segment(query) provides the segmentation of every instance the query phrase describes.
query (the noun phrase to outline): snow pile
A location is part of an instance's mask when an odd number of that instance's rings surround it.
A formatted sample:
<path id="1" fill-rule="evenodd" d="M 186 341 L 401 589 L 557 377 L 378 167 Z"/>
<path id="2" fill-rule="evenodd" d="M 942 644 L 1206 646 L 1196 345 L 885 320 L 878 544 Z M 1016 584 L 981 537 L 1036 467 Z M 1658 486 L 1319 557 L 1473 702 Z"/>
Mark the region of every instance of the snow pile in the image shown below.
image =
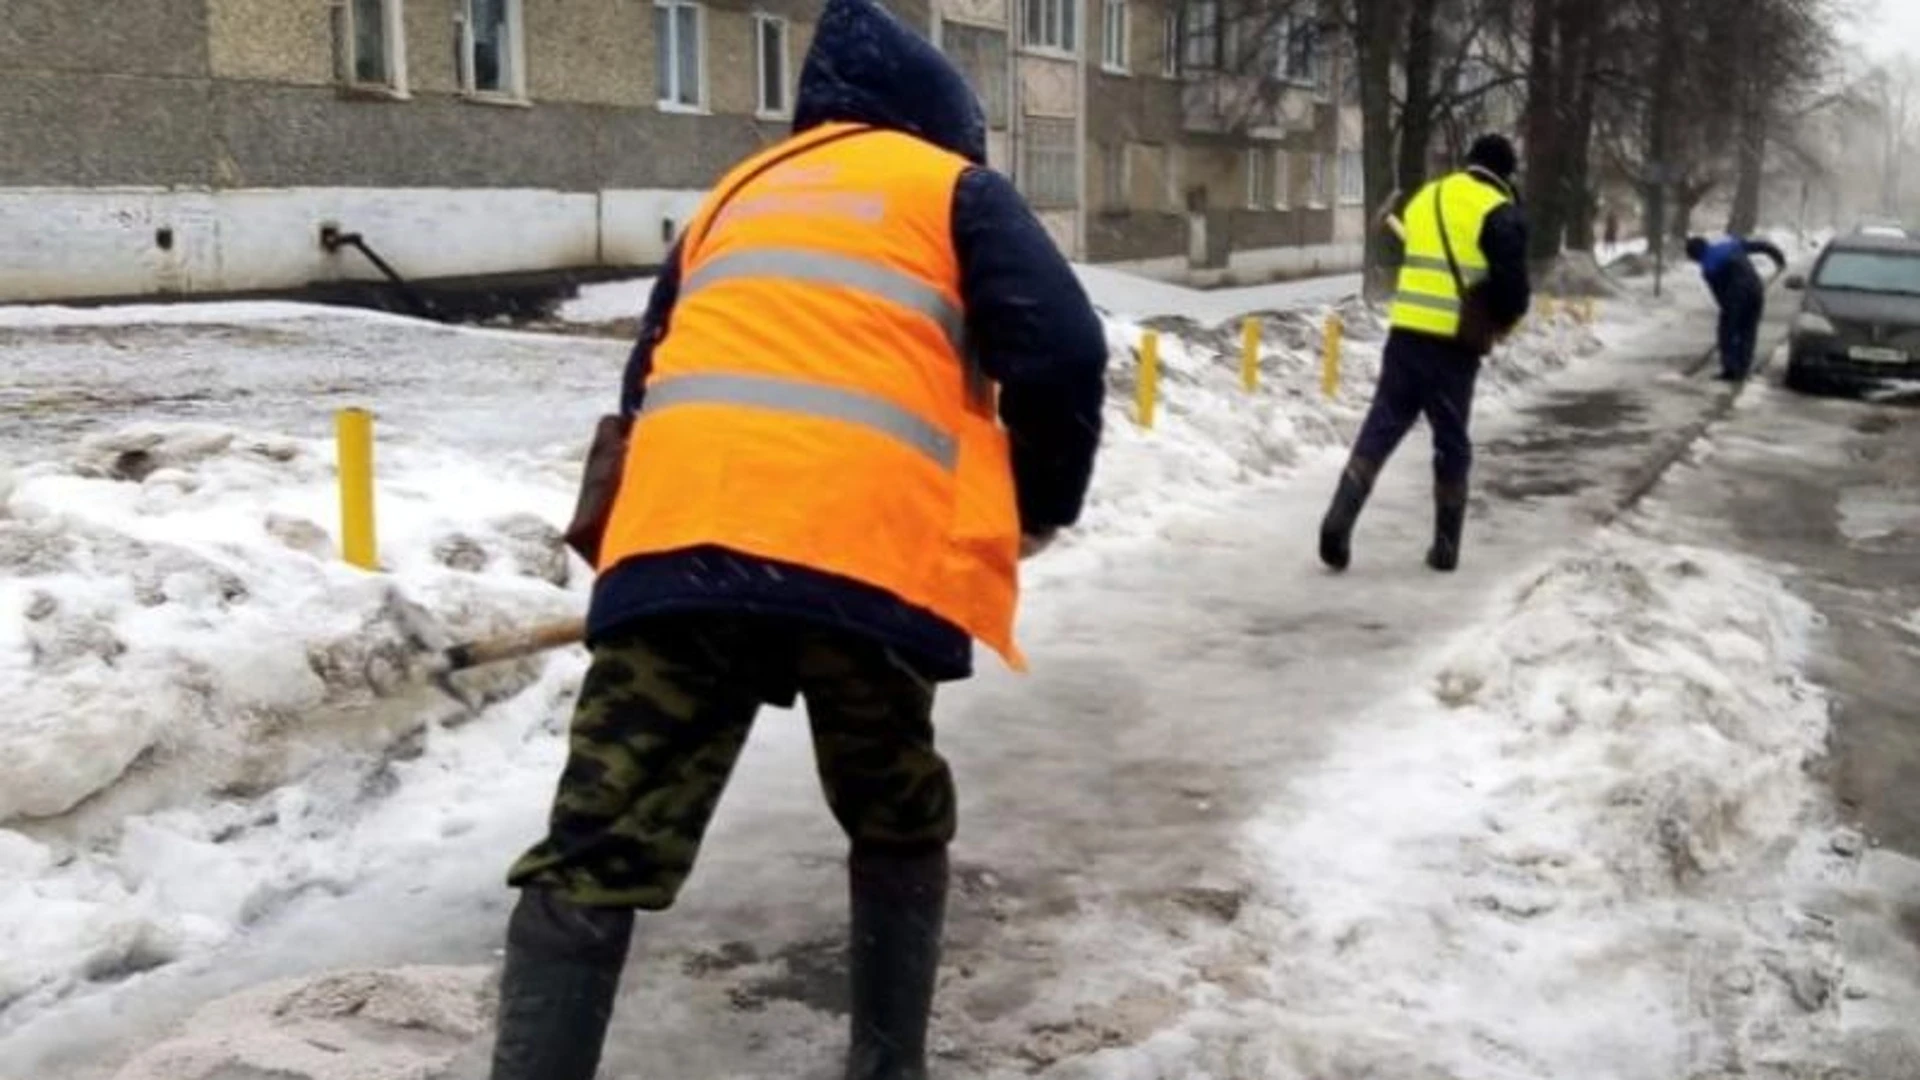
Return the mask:
<path id="1" fill-rule="evenodd" d="M 216 943 L 314 882 L 299 866 L 202 875 L 195 850 L 219 848 L 248 819 L 299 812 L 326 792 L 280 785 L 328 766 L 351 787 L 426 723 L 459 718 L 462 707 L 407 677 L 422 647 L 576 611 L 581 601 L 551 521 L 565 494 L 552 471 L 535 462 L 479 460 L 399 445 L 382 448 L 382 466 L 398 478 L 382 486 L 379 524 L 390 577 L 361 574 L 338 561 L 326 522 L 337 517 L 331 446 L 199 426 L 136 428 L 86 441 L 70 459 L 19 470 L 0 504 L 0 693 L 11 703 L 0 724 L 0 961 L 0 1001 L 26 1013 L 89 980 L 110 981 Z M 524 687 L 532 671 L 510 664 L 484 674 L 475 692 L 497 698 Z M 486 491 L 485 508 L 464 504 L 459 493 Z"/>
<path id="2" fill-rule="evenodd" d="M 559 322 L 577 325 L 600 325 L 628 320 L 637 321 L 643 312 L 653 287 L 655 278 L 647 277 L 614 281 L 580 286 L 575 296 L 561 303 L 554 314 Z"/>
<path id="3" fill-rule="evenodd" d="M 1082 526 L 1064 544 L 1154 530 L 1167 502 L 1192 507 L 1230 496 L 1237 485 L 1280 473 L 1312 454 L 1345 449 L 1365 413 L 1378 372 L 1386 328 L 1379 313 L 1352 299 L 1337 307 L 1262 311 L 1251 315 L 1261 323 L 1258 391 L 1250 396 L 1242 389 L 1240 320 L 1212 325 L 1177 316 L 1139 320 L 1107 316 L 1111 355 L 1107 427 L 1096 478 Z M 1542 377 L 1605 348 L 1596 331 L 1563 311 L 1553 316 L 1532 317 L 1483 364 L 1478 394 L 1482 407 L 1509 399 Z M 1137 422 L 1140 358 L 1144 336 L 1150 330 L 1158 334 L 1159 381 L 1154 427 L 1144 429 Z M 1338 313 L 1344 326 L 1337 393 L 1326 397 L 1322 385 L 1323 341 L 1329 315 Z"/>
<path id="4" fill-rule="evenodd" d="M 1759 566 L 1728 556 L 1610 535 L 1527 581 L 1504 622 L 1463 642 L 1428 682 L 1342 735 L 1326 762 L 1246 833 L 1244 849 L 1256 885 L 1229 933 L 1206 932 L 1184 947 L 1188 965 L 1209 977 L 1188 987 L 1193 1012 L 1138 1047 L 1107 1052 L 1059 1075 L 1112 1077 L 1393 1076 L 1437 1080 L 1537 1080 L 1541 1077 L 1641 1078 L 1739 1075 L 1806 1054 L 1837 1011 L 1837 949 L 1831 924 L 1800 912 L 1780 884 L 1827 876 L 1840 856 L 1803 837 L 1820 812 L 1807 767 L 1823 754 L 1826 703 L 1797 673 L 1816 616 Z"/>
<path id="5" fill-rule="evenodd" d="M 1361 274 L 1343 274 L 1259 285 L 1200 289 L 1145 277 L 1097 265 L 1075 265 L 1075 271 L 1092 302 L 1102 310 L 1131 317 L 1172 314 L 1210 324 L 1252 312 L 1320 307 L 1347 302 L 1358 295 L 1363 287 Z"/>
<path id="6" fill-rule="evenodd" d="M 487 981 L 473 968 L 404 968 L 390 971 L 337 973 L 312 980 L 273 983 L 224 1000 L 198 1014 L 179 1038 L 144 1053 L 117 1074 L 119 1080 L 214 1080 L 242 1075 L 310 1077 L 314 1080 L 409 1080 L 438 1074 L 481 1038 L 491 1025 Z M 254 1022 L 261 1016 L 276 1017 L 276 1025 L 266 1028 Z"/>
<path id="7" fill-rule="evenodd" d="M 1215 289 L 1196 289 L 1093 264 L 1075 264 L 1074 270 L 1093 303 L 1107 311 L 1133 316 L 1174 313 L 1212 323 L 1250 311 L 1341 302 L 1359 293 L 1362 281 L 1359 274 L 1339 275 L 1263 285 Z M 577 325 L 602 325 L 640 318 L 656 279 L 644 277 L 581 286 L 574 297 L 560 304 L 554 316 L 559 322 Z"/>

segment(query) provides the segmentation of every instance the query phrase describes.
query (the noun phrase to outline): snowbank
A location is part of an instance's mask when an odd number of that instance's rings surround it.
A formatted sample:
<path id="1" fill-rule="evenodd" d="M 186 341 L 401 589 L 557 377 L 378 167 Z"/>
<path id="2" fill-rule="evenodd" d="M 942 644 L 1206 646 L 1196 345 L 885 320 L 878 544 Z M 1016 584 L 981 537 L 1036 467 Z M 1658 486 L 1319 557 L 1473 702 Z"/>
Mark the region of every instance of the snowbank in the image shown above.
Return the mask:
<path id="1" fill-rule="evenodd" d="M 489 988 L 472 968 L 405 968 L 392 971 L 339 973 L 314 980 L 270 984 L 222 1001 L 195 1017 L 182 1038 L 142 1054 L 118 1074 L 120 1080 L 211 1080 L 238 1075 L 311 1077 L 315 1080 L 408 1080 L 437 1074 L 490 1029 Z M 256 1023 L 262 1015 L 277 1018 L 271 1028 Z"/>
<path id="2" fill-rule="evenodd" d="M 464 712 L 430 693 L 400 693 L 413 625 L 425 617 L 435 637 L 460 637 L 582 609 L 586 581 L 568 565 L 550 525 L 569 514 L 579 452 L 487 455 L 431 441 L 382 442 L 380 524 L 386 575 L 360 575 L 335 559 L 333 450 L 326 443 L 208 426 L 148 425 L 95 437 L 70 454 L 17 471 L 0 510 L 0 690 L 16 705 L 0 721 L 0 913 L 0 1034 L 159 966 L 206 954 L 310 890 L 344 892 L 399 860 L 418 860 L 442 831 L 464 829 L 462 807 L 522 781 L 527 791 L 550 784 L 565 715 L 583 665 L 576 651 L 491 672 L 489 718 L 513 711 L 512 732 L 466 744 L 442 737 Z M 1374 314 L 1348 304 L 1341 390 L 1329 399 L 1318 389 L 1322 307 L 1264 314 L 1259 393 L 1239 388 L 1238 328 L 1163 318 L 1161 413 L 1151 432 L 1131 422 L 1141 322 L 1109 319 L 1115 353 L 1106 445 L 1083 524 L 1034 575 L 1037 588 L 1073 567 L 1071 550 L 1147 537 L 1195 504 L 1229 497 L 1249 480 L 1345 445 L 1367 401 L 1384 332 Z M 1591 329 L 1564 318 L 1534 320 L 1487 365 L 1482 385 L 1490 402 L 1602 345 Z M 369 807 L 405 783 L 433 791 L 434 810 L 397 837 L 356 832 Z"/>
<path id="3" fill-rule="evenodd" d="M 1213 325 L 1180 313 L 1141 320 L 1118 316 L 1106 317 L 1110 353 L 1109 404 L 1099 466 L 1080 527 L 1063 538 L 1058 549 L 1156 534 L 1170 512 L 1204 507 L 1232 498 L 1250 482 L 1278 475 L 1315 454 L 1344 450 L 1365 413 L 1377 375 L 1386 328 L 1381 315 L 1353 298 L 1336 307 L 1267 309 L 1256 315 L 1261 325 L 1258 392 L 1248 395 L 1241 387 L 1241 326 L 1238 318 Z M 1597 330 L 1564 313 L 1531 319 L 1484 363 L 1478 393 L 1482 407 L 1498 407 L 1544 376 L 1605 348 Z M 1157 332 L 1160 379 L 1154 428 L 1147 430 L 1136 423 L 1140 350 L 1147 331 Z M 1322 347 L 1329 314 L 1339 314 L 1343 329 L 1337 392 L 1329 398 L 1322 390 Z M 1051 558 L 1036 568 L 1038 578 L 1076 571 L 1077 563 Z"/>
<path id="4" fill-rule="evenodd" d="M 560 322 L 579 325 L 596 325 L 628 320 L 638 320 L 644 310 L 654 283 L 655 278 L 647 277 L 600 283 L 581 286 L 574 297 L 562 303 L 554 315 Z"/>
<path id="5" fill-rule="evenodd" d="M 1361 282 L 1360 274 L 1339 275 L 1266 285 L 1205 290 L 1178 285 L 1091 264 L 1076 264 L 1075 270 L 1093 303 L 1107 311 L 1132 316 L 1178 313 L 1204 322 L 1215 322 L 1244 313 L 1334 303 L 1359 293 Z M 574 298 L 564 302 L 555 313 L 560 322 L 581 325 L 597 325 L 639 318 L 650 294 L 655 279 L 646 277 L 582 286 Z"/>
<path id="6" fill-rule="evenodd" d="M 1733 1063 L 1802 1060 L 1838 1000 L 1833 927 L 1796 909 L 1778 881 L 1831 876 L 1845 860 L 1805 833 L 1823 817 L 1807 767 L 1823 754 L 1826 702 L 1798 674 L 1815 616 L 1761 566 L 1712 551 L 1682 549 L 1613 533 L 1529 576 L 1502 622 L 1459 643 L 1422 686 L 1342 735 L 1329 758 L 1244 836 L 1252 889 L 1232 927 L 1181 945 L 1185 967 L 1208 975 L 1186 987 L 1191 1012 L 1140 1044 L 1055 1070 L 1057 1077 L 1381 1076 L 1507 1080 L 1705 1076 Z"/>
<path id="7" fill-rule="evenodd" d="M 405 316 L 365 308 L 282 301 L 236 301 L 170 304 L 116 305 L 89 307 L 62 305 L 0 305 L 0 328 L 21 330 L 44 329 L 74 329 L 164 325 L 255 324 L 311 319 L 348 319 L 377 322 L 415 321 Z"/>
<path id="8" fill-rule="evenodd" d="M 1196 289 L 1094 265 L 1075 265 L 1075 271 L 1093 303 L 1107 312 L 1125 316 L 1179 315 L 1209 325 L 1242 314 L 1322 306 L 1344 302 L 1359 294 L 1363 282 L 1360 274 L 1343 274 L 1262 285 L 1213 289 Z"/>
<path id="9" fill-rule="evenodd" d="M 356 784 L 424 724 L 460 719 L 462 707 L 407 678 L 409 664 L 424 656 L 414 636 L 441 643 L 579 609 L 582 594 L 550 525 L 566 504 L 562 475 L 541 462 L 481 459 L 405 446 L 383 447 L 380 529 L 390 576 L 366 576 L 339 563 L 328 527 L 338 514 L 331 446 L 200 426 L 135 428 L 86 441 L 69 457 L 18 471 L 0 506 L 0 689 L 10 706 L 0 720 L 0 881 L 0 1002 L 25 1012 L 88 981 L 111 981 L 214 944 L 324 877 L 298 859 L 230 866 L 217 850 L 252 821 L 301 816 L 343 793 L 283 784 L 327 767 Z M 475 693 L 503 696 L 525 685 L 531 670 L 513 665 L 486 673 Z"/>

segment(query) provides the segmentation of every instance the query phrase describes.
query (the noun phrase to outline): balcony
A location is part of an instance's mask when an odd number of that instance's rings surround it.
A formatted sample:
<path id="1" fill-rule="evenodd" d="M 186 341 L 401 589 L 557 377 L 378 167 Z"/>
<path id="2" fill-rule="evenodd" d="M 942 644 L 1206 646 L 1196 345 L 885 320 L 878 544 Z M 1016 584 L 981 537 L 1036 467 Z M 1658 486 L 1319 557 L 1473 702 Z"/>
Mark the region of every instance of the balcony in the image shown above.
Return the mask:
<path id="1" fill-rule="evenodd" d="M 1206 74 L 1191 76 L 1182 85 L 1182 115 L 1184 131 L 1205 134 L 1244 134 L 1257 139 L 1278 140 L 1293 134 L 1314 131 L 1324 96 L 1314 89 L 1257 76 Z"/>

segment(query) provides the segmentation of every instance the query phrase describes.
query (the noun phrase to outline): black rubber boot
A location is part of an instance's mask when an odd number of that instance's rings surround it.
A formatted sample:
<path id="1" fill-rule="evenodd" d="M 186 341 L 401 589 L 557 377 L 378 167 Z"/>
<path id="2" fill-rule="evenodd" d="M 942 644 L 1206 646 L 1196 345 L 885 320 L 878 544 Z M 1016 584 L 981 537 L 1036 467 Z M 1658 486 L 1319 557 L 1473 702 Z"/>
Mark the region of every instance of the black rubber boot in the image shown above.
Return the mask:
<path id="1" fill-rule="evenodd" d="M 1427 565 L 1436 571 L 1451 572 L 1458 568 L 1464 523 L 1467 506 L 1467 491 L 1465 485 L 1435 485 L 1435 537 L 1427 556 Z"/>
<path id="2" fill-rule="evenodd" d="M 1343 571 L 1350 565 L 1352 532 L 1358 517 L 1368 498 L 1378 467 L 1375 463 L 1357 458 L 1350 461 L 1343 472 L 1332 502 L 1322 522 L 1320 536 L 1320 558 L 1325 565 L 1337 571 Z"/>
<path id="3" fill-rule="evenodd" d="M 510 918 L 491 1080 L 594 1080 L 632 934 L 634 915 L 630 909 L 585 907 L 571 903 L 548 889 L 525 888 Z"/>
<path id="4" fill-rule="evenodd" d="M 851 1035 L 846 1080 L 923 1080 L 926 1076 L 926 1037 L 939 964 L 948 880 L 948 861 L 945 848 L 908 854 L 856 847 L 849 860 L 851 904 L 850 976 L 851 1002 Z"/>

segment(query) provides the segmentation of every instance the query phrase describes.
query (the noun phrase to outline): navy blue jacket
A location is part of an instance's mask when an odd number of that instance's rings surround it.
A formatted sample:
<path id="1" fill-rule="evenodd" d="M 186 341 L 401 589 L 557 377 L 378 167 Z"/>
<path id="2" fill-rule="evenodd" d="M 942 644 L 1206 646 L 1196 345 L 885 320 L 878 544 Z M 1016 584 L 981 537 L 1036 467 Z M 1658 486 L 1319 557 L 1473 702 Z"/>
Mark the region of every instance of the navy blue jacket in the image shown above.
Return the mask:
<path id="1" fill-rule="evenodd" d="M 1001 388 L 1000 417 L 1010 436 L 1021 526 L 1029 534 L 1072 525 L 1081 512 L 1100 435 L 1107 353 L 1103 327 L 1071 268 L 1005 176 L 985 169 L 986 124 L 977 99 L 958 72 L 937 49 L 869 0 L 828 0 L 801 75 L 794 120 L 796 134 L 829 122 L 863 123 L 913 134 L 972 161 L 955 186 L 951 216 L 970 343 L 977 361 Z M 846 578 L 711 547 L 630 558 L 600 575 L 589 614 L 589 638 L 600 639 L 637 619 L 685 611 L 743 611 L 804 618 L 867 635 L 894 649 L 932 680 L 961 679 L 972 672 L 972 642 L 960 628 L 889 593 Z M 642 407 L 654 347 L 669 331 L 680 284 L 677 243 L 651 295 L 623 380 L 620 408 L 629 417 Z M 642 465 L 672 469 L 671 460 Z"/>
<path id="2" fill-rule="evenodd" d="M 1701 272 L 1720 307 L 1757 300 L 1764 294 L 1764 284 L 1748 256 L 1758 254 L 1768 258 L 1783 270 L 1787 261 L 1783 252 L 1768 241 L 1733 237 L 1709 245 L 1700 260 Z"/>
<path id="3" fill-rule="evenodd" d="M 1523 209 L 1510 185 L 1493 174 L 1477 166 L 1466 170 L 1468 176 L 1507 195 L 1510 201 L 1492 210 L 1483 221 L 1479 241 L 1481 251 L 1488 264 L 1488 276 L 1479 287 L 1479 292 L 1496 324 L 1503 331 L 1512 329 L 1529 310 L 1531 295 L 1528 267 L 1528 229 Z"/>

